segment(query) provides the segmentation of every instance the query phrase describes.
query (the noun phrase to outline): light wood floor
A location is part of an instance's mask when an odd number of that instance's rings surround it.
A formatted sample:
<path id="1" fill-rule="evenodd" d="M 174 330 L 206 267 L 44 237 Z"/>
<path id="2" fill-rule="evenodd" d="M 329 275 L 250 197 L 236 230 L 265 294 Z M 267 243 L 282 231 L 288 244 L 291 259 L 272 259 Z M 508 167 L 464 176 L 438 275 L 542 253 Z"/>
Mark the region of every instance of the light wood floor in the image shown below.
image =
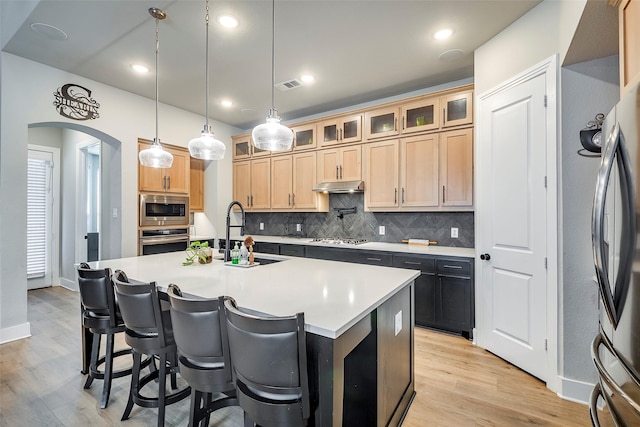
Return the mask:
<path id="1" fill-rule="evenodd" d="M 547 389 L 543 383 L 462 338 L 416 328 L 415 337 L 416 395 L 403 425 L 407 427 L 440 426 L 590 426 L 588 407 L 561 399 Z M 97 426 L 120 425 L 120 418 L 127 400 L 129 381 L 127 377 L 114 380 L 109 407 L 103 411 L 98 406 L 103 381 L 96 380 L 89 390 L 82 389 L 86 377 L 80 373 L 79 295 L 60 287 L 28 291 L 28 319 L 31 325 L 32 338 L 0 345 L 0 426 Z M 121 424 L 132 427 L 156 425 L 157 411 L 135 406 L 130 419 Z M 187 400 L 167 407 L 166 426 L 187 425 L 188 404 Z M 215 413 L 217 424 L 212 420 L 211 425 L 241 426 L 241 411 L 237 408 L 227 408 Z"/>

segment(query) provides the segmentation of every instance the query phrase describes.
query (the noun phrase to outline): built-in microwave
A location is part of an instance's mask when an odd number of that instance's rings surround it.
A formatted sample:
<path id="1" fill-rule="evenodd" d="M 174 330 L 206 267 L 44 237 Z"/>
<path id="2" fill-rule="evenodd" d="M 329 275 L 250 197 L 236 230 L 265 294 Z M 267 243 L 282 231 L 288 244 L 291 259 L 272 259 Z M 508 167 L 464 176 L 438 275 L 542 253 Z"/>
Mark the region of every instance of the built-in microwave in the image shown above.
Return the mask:
<path id="1" fill-rule="evenodd" d="M 140 194 L 140 227 L 157 226 L 189 226 L 189 198 L 184 196 L 149 194 Z"/>

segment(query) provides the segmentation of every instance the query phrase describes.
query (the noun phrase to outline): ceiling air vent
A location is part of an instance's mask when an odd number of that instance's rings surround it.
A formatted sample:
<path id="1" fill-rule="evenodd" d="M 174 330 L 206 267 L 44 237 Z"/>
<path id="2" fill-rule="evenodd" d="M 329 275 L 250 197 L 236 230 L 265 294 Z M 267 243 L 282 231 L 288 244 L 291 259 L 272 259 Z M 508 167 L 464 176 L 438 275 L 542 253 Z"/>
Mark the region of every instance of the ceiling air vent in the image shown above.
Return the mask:
<path id="1" fill-rule="evenodd" d="M 297 79 L 293 79 L 291 80 L 279 83 L 275 85 L 276 88 L 282 91 L 286 91 L 294 89 L 298 87 L 302 86 L 302 82 Z"/>

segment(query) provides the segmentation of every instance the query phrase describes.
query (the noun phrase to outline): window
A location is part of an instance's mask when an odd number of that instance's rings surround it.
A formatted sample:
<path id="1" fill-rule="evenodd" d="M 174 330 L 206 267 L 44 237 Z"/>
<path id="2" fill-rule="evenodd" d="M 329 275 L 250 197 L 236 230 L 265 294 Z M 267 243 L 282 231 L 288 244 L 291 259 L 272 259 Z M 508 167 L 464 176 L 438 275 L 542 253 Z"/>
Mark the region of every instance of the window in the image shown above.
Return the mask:
<path id="1" fill-rule="evenodd" d="M 49 256 L 48 251 L 48 241 L 51 213 L 51 182 L 52 168 L 51 153 L 37 152 L 30 149 L 27 168 L 27 279 L 44 277 L 48 270 L 47 261 Z"/>

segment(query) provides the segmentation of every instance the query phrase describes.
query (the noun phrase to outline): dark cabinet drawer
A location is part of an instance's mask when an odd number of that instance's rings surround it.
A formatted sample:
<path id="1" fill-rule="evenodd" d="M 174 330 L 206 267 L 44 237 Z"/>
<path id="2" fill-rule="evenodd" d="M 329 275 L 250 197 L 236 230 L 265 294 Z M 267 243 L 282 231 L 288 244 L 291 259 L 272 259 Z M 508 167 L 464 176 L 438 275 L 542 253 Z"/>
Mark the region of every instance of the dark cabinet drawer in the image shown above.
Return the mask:
<path id="1" fill-rule="evenodd" d="M 418 269 L 425 273 L 435 273 L 435 258 L 421 255 L 399 254 L 393 254 L 393 267 L 403 268 L 410 269 Z"/>
<path id="2" fill-rule="evenodd" d="M 280 244 L 280 255 L 292 256 L 299 257 L 304 257 L 305 255 L 305 246 L 299 245 L 284 244 Z"/>
<path id="3" fill-rule="evenodd" d="M 306 246 L 306 257 L 311 258 L 327 260 L 336 261 L 343 261 L 348 262 L 347 257 L 347 251 L 341 248 L 335 248 L 319 246 Z"/>
<path id="4" fill-rule="evenodd" d="M 264 242 L 256 242 L 255 245 L 254 251 L 257 252 L 267 254 L 273 254 L 278 255 L 280 252 L 280 245 L 276 243 Z"/>
<path id="5" fill-rule="evenodd" d="M 356 249 L 348 251 L 348 257 L 347 261 L 357 263 L 373 265 L 388 266 L 392 266 L 392 254 L 378 251 L 368 251 Z"/>
<path id="6" fill-rule="evenodd" d="M 437 274 L 442 275 L 465 277 L 471 277 L 472 269 L 472 260 L 463 259 L 441 258 L 437 258 L 436 264 Z"/>

